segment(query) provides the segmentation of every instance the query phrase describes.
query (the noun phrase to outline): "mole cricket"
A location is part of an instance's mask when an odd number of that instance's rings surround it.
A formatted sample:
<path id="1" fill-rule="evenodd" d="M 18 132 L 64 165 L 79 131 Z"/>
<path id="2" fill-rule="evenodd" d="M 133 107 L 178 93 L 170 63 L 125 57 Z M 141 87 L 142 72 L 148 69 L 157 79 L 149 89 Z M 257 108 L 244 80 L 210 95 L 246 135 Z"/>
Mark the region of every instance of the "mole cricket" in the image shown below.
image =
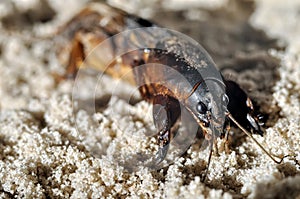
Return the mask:
<path id="1" fill-rule="evenodd" d="M 224 79 L 218 71 L 219 80 L 211 83 L 210 88 L 206 81 L 213 78 L 198 73 L 201 67 L 214 68 L 215 64 L 205 50 L 189 43 L 178 40 L 175 35 L 167 31 L 159 34 L 154 33 L 146 29 L 138 32 L 129 32 L 128 37 L 124 39 L 120 38 L 112 39 L 106 43 L 106 48 L 101 50 L 105 56 L 94 58 L 89 58 L 94 68 L 117 78 L 127 73 L 131 73 L 126 80 L 130 83 L 140 85 L 139 90 L 142 98 L 150 103 L 161 106 L 153 106 L 153 116 L 154 124 L 157 130 L 157 140 L 159 147 L 156 157 L 157 164 L 161 162 L 167 154 L 169 144 L 175 133 L 172 129 L 181 114 L 180 106 L 184 107 L 199 126 L 197 134 L 205 138 L 210 144 L 210 152 L 206 172 L 207 173 L 211 158 L 214 138 L 220 136 L 227 139 L 230 126 L 230 122 L 240 129 L 256 143 L 274 162 L 280 164 L 283 159 L 277 161 L 251 134 L 258 134 L 263 136 L 263 126 L 261 114 L 253 106 L 252 101 L 236 82 Z M 67 42 L 63 44 L 64 48 L 71 52 L 65 61 L 67 66 L 64 78 L 75 77 L 80 66 L 87 58 L 90 51 L 100 43 L 121 32 L 138 28 L 155 28 L 159 26 L 147 20 L 140 18 L 104 4 L 92 3 L 84 9 L 59 30 L 59 35 L 65 38 Z M 138 70 L 131 70 L 137 66 L 154 63 L 170 66 L 162 72 L 146 66 Z M 173 71 L 181 75 L 192 88 L 185 88 L 184 84 L 172 77 Z M 131 50 L 117 56 L 118 49 L 131 49 L 130 46 L 138 46 L 135 50 Z M 108 66 L 102 63 L 106 63 L 106 56 L 116 58 Z M 209 90 L 212 89 L 221 94 L 211 97 Z M 146 44 L 148 47 L 138 47 Z M 161 38 L 157 41 L 157 35 Z M 167 83 L 166 87 L 161 83 Z M 161 82 L 160 84 L 152 82 Z"/>

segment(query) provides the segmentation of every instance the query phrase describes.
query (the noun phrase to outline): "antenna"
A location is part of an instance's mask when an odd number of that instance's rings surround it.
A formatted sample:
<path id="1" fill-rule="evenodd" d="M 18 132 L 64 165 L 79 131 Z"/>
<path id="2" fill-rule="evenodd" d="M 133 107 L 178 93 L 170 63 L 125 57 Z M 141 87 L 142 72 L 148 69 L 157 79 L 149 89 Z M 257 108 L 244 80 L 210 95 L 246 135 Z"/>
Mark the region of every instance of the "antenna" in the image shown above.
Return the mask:
<path id="1" fill-rule="evenodd" d="M 248 136 L 265 152 L 275 163 L 280 164 L 283 160 L 284 158 L 290 156 L 288 155 L 284 156 L 280 161 L 276 160 L 260 143 L 252 136 L 252 134 L 239 124 L 230 113 L 230 112 L 227 111 L 226 115 L 228 116 L 230 120 L 234 122 L 238 127 L 239 128 Z M 278 156 L 277 158 L 279 158 Z"/>

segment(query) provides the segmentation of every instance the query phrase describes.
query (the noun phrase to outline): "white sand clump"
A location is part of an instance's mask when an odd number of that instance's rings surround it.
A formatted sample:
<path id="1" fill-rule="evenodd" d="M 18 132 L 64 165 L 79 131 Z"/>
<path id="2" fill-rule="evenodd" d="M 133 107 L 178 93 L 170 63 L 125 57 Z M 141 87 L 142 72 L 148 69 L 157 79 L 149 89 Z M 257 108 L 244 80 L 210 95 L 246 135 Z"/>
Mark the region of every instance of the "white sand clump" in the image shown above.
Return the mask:
<path id="1" fill-rule="evenodd" d="M 153 158 L 158 146 L 154 134 L 155 130 L 152 119 L 151 105 L 144 101 L 132 104 L 128 100 L 132 93 L 127 84 L 121 89 L 116 87 L 116 81 L 104 76 L 105 85 L 100 84 L 96 96 L 101 105 L 98 111 L 94 111 L 94 85 L 89 78 L 82 80 L 84 86 L 81 95 L 82 99 L 72 99 L 73 83 L 71 79 L 56 85 L 52 74 L 64 72 L 56 58 L 53 39 L 31 39 L 32 35 L 46 35 L 71 17 L 86 1 L 72 1 L 44 0 L 56 15 L 53 20 L 44 24 L 38 22 L 12 31 L 1 22 L 0 27 L 0 198 L 7 198 L 136 198 L 233 198 L 237 197 L 262 198 L 286 197 L 295 198 L 300 196 L 300 151 L 300 56 L 300 31 L 298 11 L 294 8 L 300 5 L 297 1 L 257 1 L 257 7 L 251 19 L 253 25 L 264 30 L 272 37 L 277 38 L 288 46 L 283 51 L 269 50 L 272 54 L 280 59 L 279 73 L 280 77 L 274 88 L 274 98 L 281 110 L 281 117 L 274 126 L 267 129 L 264 137 L 254 136 L 272 153 L 280 156 L 289 155 L 281 165 L 274 164 L 250 139 L 246 138 L 241 145 L 227 154 L 222 148 L 222 142 L 217 143 L 220 147 L 219 155 L 213 154 L 206 182 L 201 182 L 207 163 L 208 149 L 202 149 L 198 142 L 190 147 L 182 157 L 178 157 L 174 163 L 162 169 L 154 170 L 137 162 L 143 157 Z M 15 17 L 19 22 L 25 12 L 31 11 L 38 16 L 46 15 L 37 10 L 44 7 L 39 1 L 5 1 L 0 1 L 0 19 Z M 109 90 L 113 90 L 114 95 L 110 100 L 106 100 Z M 216 7 L 228 1 L 220 0 Z M 33 14 L 32 21 L 36 20 Z"/>

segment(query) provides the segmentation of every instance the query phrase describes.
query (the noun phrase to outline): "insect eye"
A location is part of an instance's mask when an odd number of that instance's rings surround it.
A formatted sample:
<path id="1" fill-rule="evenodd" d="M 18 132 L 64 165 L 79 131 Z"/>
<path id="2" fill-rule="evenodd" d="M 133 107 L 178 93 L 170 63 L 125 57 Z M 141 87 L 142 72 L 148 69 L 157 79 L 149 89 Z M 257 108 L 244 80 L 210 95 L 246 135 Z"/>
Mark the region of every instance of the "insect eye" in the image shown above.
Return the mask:
<path id="1" fill-rule="evenodd" d="M 207 112 L 207 106 L 202 102 L 198 102 L 197 107 L 196 106 L 197 111 L 201 114 L 203 114 Z"/>
<path id="2" fill-rule="evenodd" d="M 223 94 L 222 99 L 223 104 L 226 106 L 228 105 L 229 101 L 229 99 L 227 95 L 225 94 Z"/>

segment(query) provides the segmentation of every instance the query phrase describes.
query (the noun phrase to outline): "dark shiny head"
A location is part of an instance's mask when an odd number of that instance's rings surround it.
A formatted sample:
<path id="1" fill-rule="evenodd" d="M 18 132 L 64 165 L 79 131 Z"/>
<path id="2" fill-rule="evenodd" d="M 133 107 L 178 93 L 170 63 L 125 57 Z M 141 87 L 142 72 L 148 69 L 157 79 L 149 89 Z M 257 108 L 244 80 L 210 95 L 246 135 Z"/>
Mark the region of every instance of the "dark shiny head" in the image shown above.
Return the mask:
<path id="1" fill-rule="evenodd" d="M 240 87 L 238 84 L 232 81 L 224 81 L 226 85 L 226 95 L 228 96 L 229 100 L 228 107 L 227 105 L 228 110 L 238 123 L 251 133 L 258 134 L 262 136 L 264 132 L 263 131 L 261 127 L 265 124 L 262 121 L 262 117 L 260 113 L 254 109 L 253 104 L 249 97 L 247 95 Z"/>

